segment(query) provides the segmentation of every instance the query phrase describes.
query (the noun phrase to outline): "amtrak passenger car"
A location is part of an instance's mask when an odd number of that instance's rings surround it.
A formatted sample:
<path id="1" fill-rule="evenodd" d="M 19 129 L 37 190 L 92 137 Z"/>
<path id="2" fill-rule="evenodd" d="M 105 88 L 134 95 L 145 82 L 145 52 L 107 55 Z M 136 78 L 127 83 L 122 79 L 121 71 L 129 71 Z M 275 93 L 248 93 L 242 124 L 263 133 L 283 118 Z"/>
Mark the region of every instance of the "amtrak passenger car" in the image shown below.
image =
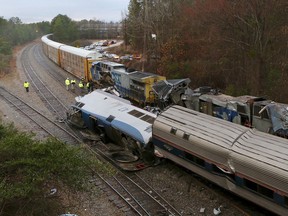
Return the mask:
<path id="1" fill-rule="evenodd" d="M 74 123 L 87 127 L 92 131 L 100 134 L 103 142 L 112 141 L 123 148 L 123 150 L 128 150 L 141 159 L 143 151 L 147 150 L 149 142 L 151 141 L 152 133 L 152 125 L 157 115 L 131 105 L 129 101 L 98 89 L 82 97 L 76 99 L 76 104 L 71 106 L 68 116 L 68 121 Z"/>
<path id="2" fill-rule="evenodd" d="M 223 120 L 179 106 L 172 106 L 158 116 L 153 125 L 153 136 L 152 140 L 156 150 L 161 153 L 163 157 L 167 158 L 215 183 L 224 188 L 267 209 L 280 215 L 288 215 L 288 140 L 262 132 Z"/>

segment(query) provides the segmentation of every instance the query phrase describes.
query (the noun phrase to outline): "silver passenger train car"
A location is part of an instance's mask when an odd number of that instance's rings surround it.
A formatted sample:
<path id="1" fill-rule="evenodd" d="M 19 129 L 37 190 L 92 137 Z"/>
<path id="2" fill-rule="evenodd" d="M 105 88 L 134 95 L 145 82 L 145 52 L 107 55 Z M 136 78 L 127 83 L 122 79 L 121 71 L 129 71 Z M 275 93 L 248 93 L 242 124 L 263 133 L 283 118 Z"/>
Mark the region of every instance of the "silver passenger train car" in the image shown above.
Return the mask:
<path id="1" fill-rule="evenodd" d="M 179 106 L 172 106 L 157 117 L 153 125 L 152 138 L 156 150 L 163 156 L 196 173 L 224 188 L 267 209 L 280 215 L 288 215 L 288 140 L 226 121 Z"/>

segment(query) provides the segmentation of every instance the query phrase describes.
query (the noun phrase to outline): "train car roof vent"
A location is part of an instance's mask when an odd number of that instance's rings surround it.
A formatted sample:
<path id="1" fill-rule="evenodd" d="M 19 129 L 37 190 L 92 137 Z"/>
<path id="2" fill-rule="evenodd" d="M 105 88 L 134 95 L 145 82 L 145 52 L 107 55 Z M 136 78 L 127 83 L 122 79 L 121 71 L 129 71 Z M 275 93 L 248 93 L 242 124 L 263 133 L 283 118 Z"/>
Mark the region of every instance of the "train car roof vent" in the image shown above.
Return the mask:
<path id="1" fill-rule="evenodd" d="M 173 127 L 172 127 L 170 131 L 170 133 L 175 135 L 177 131 L 177 129 Z"/>

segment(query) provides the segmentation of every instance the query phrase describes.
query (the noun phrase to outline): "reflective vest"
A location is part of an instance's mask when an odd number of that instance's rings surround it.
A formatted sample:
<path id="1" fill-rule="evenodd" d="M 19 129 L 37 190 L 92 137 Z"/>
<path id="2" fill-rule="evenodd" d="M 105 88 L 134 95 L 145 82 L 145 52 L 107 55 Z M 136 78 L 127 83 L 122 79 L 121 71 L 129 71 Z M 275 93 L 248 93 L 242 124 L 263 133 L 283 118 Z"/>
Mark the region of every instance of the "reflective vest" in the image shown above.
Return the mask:
<path id="1" fill-rule="evenodd" d="M 88 82 L 86 85 L 87 89 L 88 88 L 90 87 L 90 83 Z"/>
<path id="2" fill-rule="evenodd" d="M 71 84 L 75 84 L 77 82 L 75 80 L 71 80 Z"/>
<path id="3" fill-rule="evenodd" d="M 80 88 L 83 88 L 84 86 L 82 82 L 80 81 L 78 85 L 79 85 Z"/>
<path id="4" fill-rule="evenodd" d="M 65 83 L 67 86 L 71 84 L 70 83 L 69 79 L 67 79 L 66 78 Z"/>
<path id="5" fill-rule="evenodd" d="M 27 88 L 29 87 L 29 82 L 24 82 L 24 87 Z"/>

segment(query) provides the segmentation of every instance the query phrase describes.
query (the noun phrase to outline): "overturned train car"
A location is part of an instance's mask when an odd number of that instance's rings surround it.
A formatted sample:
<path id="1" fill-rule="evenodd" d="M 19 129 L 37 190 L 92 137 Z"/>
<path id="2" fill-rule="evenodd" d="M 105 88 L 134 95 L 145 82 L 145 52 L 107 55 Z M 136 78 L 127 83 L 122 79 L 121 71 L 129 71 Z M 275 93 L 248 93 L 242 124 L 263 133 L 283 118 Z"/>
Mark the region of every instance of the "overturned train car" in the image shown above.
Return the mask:
<path id="1" fill-rule="evenodd" d="M 285 139 L 235 124 L 201 113 L 179 106 L 173 106 L 160 114 L 156 119 L 153 125 L 153 136 L 152 140 L 157 151 L 161 153 L 163 157 L 167 158 L 196 173 L 224 188 L 269 210 L 280 215 L 287 215 L 288 209 L 288 141 Z"/>
<path id="2" fill-rule="evenodd" d="M 186 96 L 185 105 L 189 108 L 201 112 L 232 122 L 246 126 L 252 128 L 256 128 L 257 130 L 279 136 L 284 138 L 288 138 L 288 104 L 277 103 L 273 101 L 261 97 L 246 95 L 235 97 L 228 95 L 223 94 L 214 89 L 208 88 L 199 88 L 194 90 L 192 94 Z"/>
<path id="3" fill-rule="evenodd" d="M 140 158 L 143 158 L 145 154 L 150 157 L 150 155 L 154 155 L 154 149 L 151 142 L 152 132 L 152 125 L 156 117 L 156 115 L 131 105 L 129 101 L 105 92 L 101 90 L 96 90 L 82 97 L 76 98 L 76 103 L 70 107 L 67 117 L 68 122 L 80 128 L 87 128 L 91 131 L 99 134 L 103 142 L 106 143 L 110 140 L 112 141 L 124 150 L 128 151 Z"/>

